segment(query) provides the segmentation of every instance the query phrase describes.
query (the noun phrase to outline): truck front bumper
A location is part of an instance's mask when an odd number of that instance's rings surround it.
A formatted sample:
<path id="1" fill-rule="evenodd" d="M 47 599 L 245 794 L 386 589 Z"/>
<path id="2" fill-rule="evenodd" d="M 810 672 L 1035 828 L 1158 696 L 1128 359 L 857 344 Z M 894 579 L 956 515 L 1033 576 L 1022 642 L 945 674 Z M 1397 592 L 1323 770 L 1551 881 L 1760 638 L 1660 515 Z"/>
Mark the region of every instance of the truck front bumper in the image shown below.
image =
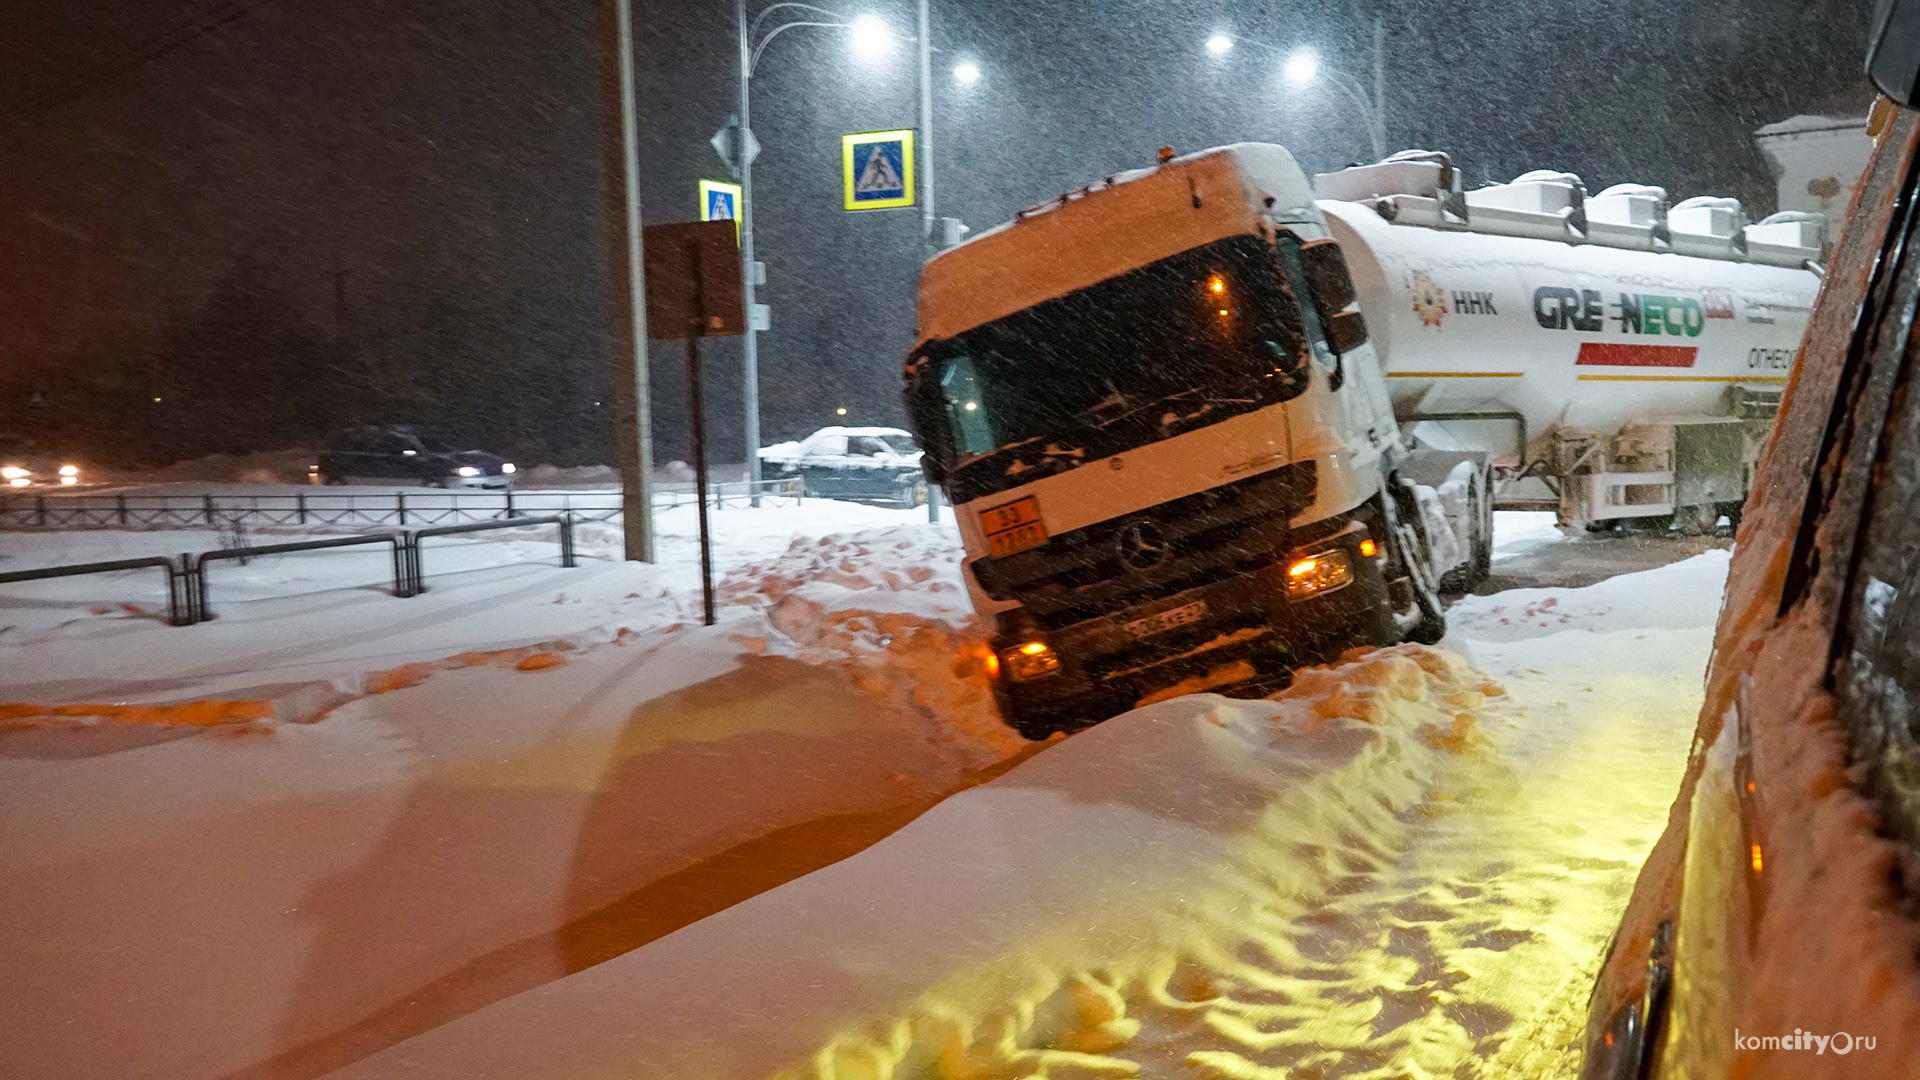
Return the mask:
<path id="1" fill-rule="evenodd" d="M 1346 531 L 1302 547 L 1263 567 L 1057 629 L 1002 633 L 994 640 L 996 651 L 1004 653 L 1032 640 L 1043 640 L 1059 659 L 1055 671 L 1018 681 L 1004 663 L 995 679 L 996 697 L 1007 722 L 1030 737 L 1088 726 L 1148 701 L 1202 690 L 1238 696 L 1262 696 L 1286 685 L 1296 668 L 1331 661 L 1352 647 L 1390 643 L 1399 639 L 1380 559 L 1360 553 L 1368 532 L 1357 524 Z M 1346 585 L 1302 598 L 1288 596 L 1288 568 L 1300 557 L 1337 549 L 1345 554 L 1353 571 Z"/>

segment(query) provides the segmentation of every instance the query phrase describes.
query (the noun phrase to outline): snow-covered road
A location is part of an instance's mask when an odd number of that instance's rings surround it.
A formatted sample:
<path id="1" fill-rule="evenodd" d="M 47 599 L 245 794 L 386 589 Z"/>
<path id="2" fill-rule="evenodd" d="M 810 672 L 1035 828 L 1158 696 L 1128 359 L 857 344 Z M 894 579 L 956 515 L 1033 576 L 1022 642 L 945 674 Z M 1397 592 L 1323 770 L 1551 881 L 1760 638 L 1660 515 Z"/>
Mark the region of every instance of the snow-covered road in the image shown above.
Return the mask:
<path id="1" fill-rule="evenodd" d="M 702 1076 L 895 1075 L 1562 1075 L 1589 978 L 1640 859 L 1657 834 L 1683 762 L 1727 559 L 1722 551 L 1580 589 L 1513 590 L 1456 604 L 1449 652 L 1402 649 L 1308 676 L 1273 704 L 1184 698 L 1104 724 L 994 778 L 1022 745 L 994 723 L 949 534 L 914 513 L 809 503 L 805 511 L 741 511 L 723 522 L 722 625 L 688 625 L 696 584 L 687 570 L 608 564 L 576 571 L 509 561 L 543 553 L 534 537 L 451 551 L 475 570 L 414 601 L 322 581 L 298 598 L 270 565 L 235 579 L 231 614 L 200 628 L 92 613 L 105 596 L 13 593 L 0 603 L 0 697 L 45 705 L 251 694 L 319 679 L 341 691 L 324 716 L 168 729 L 13 710 L 0 737 L 0 892 L 17 898 L 0 922 L 0 994 L 27 1005 L 0 1021 L 0 1038 L 35 1077 L 503 1076 L 668 1075 L 692 1061 Z M 1503 560 L 1562 543 L 1536 519 L 1501 515 Z M 85 544 L 178 548 L 178 534 L 88 534 Z M 689 530 L 669 525 L 668 555 L 685 560 Z"/>

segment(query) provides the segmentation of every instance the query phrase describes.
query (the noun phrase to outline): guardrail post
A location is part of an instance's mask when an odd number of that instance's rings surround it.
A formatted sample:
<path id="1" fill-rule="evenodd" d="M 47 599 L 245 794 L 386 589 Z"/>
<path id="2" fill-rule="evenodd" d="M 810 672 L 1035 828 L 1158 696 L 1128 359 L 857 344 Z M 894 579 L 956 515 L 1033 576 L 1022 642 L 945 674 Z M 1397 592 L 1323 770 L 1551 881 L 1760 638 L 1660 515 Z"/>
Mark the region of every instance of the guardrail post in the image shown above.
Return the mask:
<path id="1" fill-rule="evenodd" d="M 129 513 L 126 495 L 122 494 L 116 496 L 117 519 L 120 526 L 124 528 L 129 524 Z"/>
<path id="2" fill-rule="evenodd" d="M 182 553 L 180 557 L 182 570 L 182 589 L 185 606 L 185 625 L 191 625 L 203 620 L 203 602 L 200 592 L 200 575 L 192 553 Z"/>
<path id="3" fill-rule="evenodd" d="M 47 508 L 46 497 L 43 495 L 36 495 L 36 504 L 37 526 L 44 528 L 47 524 Z"/>
<path id="4" fill-rule="evenodd" d="M 577 565 L 575 555 L 573 521 L 571 513 L 566 513 L 561 516 L 560 531 L 561 563 L 564 568 L 571 568 Z"/>
<path id="5" fill-rule="evenodd" d="M 203 496 L 203 507 L 206 523 L 211 526 L 218 526 L 214 497 L 209 494 Z"/>
<path id="6" fill-rule="evenodd" d="M 298 523 L 304 525 L 307 521 L 307 505 L 306 496 L 303 492 L 296 496 L 297 506 L 297 519 Z"/>
<path id="7" fill-rule="evenodd" d="M 505 517 L 510 518 L 514 516 L 514 495 L 513 490 L 509 487 L 504 491 L 505 503 Z"/>
<path id="8" fill-rule="evenodd" d="M 398 524 L 404 527 L 407 523 L 405 496 L 405 492 L 396 492 L 396 501 L 398 517 Z"/>

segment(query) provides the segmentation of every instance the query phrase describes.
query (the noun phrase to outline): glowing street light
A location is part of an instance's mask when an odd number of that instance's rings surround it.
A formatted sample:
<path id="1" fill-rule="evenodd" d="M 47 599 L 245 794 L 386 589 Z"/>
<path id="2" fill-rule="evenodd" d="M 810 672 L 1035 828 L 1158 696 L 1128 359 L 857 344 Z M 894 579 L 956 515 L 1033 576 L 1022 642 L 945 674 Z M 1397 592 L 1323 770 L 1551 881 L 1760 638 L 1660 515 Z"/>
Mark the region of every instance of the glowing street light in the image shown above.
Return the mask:
<path id="1" fill-rule="evenodd" d="M 869 13 L 858 16 L 848 25 L 852 47 L 855 53 L 864 58 L 875 59 L 886 55 L 892 51 L 893 36 L 886 23 L 877 16 Z"/>
<path id="2" fill-rule="evenodd" d="M 977 64 L 966 60 L 955 67 L 953 73 L 956 81 L 962 85 L 970 86 L 979 81 L 981 77 L 981 71 Z"/>
<path id="3" fill-rule="evenodd" d="M 1285 54 L 1282 69 L 1283 78 L 1294 85 L 1303 86 L 1324 75 L 1352 97 L 1364 122 L 1376 159 L 1384 158 L 1384 96 L 1383 29 L 1379 19 L 1374 24 L 1373 61 L 1373 91 L 1371 95 L 1357 79 L 1334 67 L 1323 68 L 1313 49 L 1301 48 Z M 1236 37 L 1226 33 L 1216 33 L 1205 42 L 1207 50 L 1215 56 L 1223 56 L 1240 43 L 1250 44 L 1274 53 L 1283 53 L 1280 48 L 1256 39 Z"/>
<path id="4" fill-rule="evenodd" d="M 1304 84 L 1312 81 L 1319 73 L 1319 65 L 1316 55 L 1310 50 L 1302 49 L 1289 56 L 1285 63 L 1284 73 L 1288 81 L 1298 84 Z"/>

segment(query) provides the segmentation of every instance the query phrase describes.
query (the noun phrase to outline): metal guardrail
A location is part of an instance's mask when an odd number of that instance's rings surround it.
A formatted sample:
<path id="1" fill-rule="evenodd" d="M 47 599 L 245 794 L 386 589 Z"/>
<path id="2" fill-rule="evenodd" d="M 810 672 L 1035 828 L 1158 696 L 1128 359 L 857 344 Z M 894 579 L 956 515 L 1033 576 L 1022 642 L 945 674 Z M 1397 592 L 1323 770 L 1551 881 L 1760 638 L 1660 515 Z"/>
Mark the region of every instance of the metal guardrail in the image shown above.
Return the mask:
<path id="1" fill-rule="evenodd" d="M 570 514 L 576 522 L 611 520 L 621 514 L 620 493 L 516 491 L 493 492 L 437 491 L 356 494 L 326 489 L 283 495 L 178 495 L 0 494 L 0 531 L 249 527 L 297 527 L 394 528 L 500 520 L 528 514 Z M 711 507 L 751 503 L 755 496 L 802 500 L 806 493 L 799 478 L 711 485 L 707 497 Z M 655 509 L 672 509 L 696 501 L 694 491 L 664 490 L 654 493 Z"/>
<path id="2" fill-rule="evenodd" d="M 203 552 L 193 558 L 187 579 L 190 622 L 202 622 L 214 618 L 207 600 L 206 570 L 209 563 L 220 560 L 244 559 L 268 555 L 383 543 L 391 545 L 395 596 L 404 598 L 413 595 L 407 550 L 411 546 L 409 537 L 402 533 L 378 534 L 225 549 Z"/>
<path id="3" fill-rule="evenodd" d="M 426 592 L 420 554 L 421 548 L 420 541 L 426 538 L 473 532 L 545 524 L 559 525 L 559 539 L 562 568 L 572 568 L 577 565 L 574 546 L 573 521 L 568 513 L 537 517 L 513 518 L 497 521 L 435 527 L 416 530 L 407 535 L 407 555 L 410 565 L 410 591 L 403 595 L 411 596 Z"/>
<path id="4" fill-rule="evenodd" d="M 155 556 L 141 558 L 106 561 L 0 573 L 0 584 L 116 572 L 144 568 L 158 568 L 164 570 L 168 591 L 169 623 L 176 626 L 190 625 L 194 621 L 192 587 L 170 558 Z"/>
<path id="5" fill-rule="evenodd" d="M 214 619 L 208 598 L 208 565 L 218 561 L 245 560 L 263 556 L 378 544 L 390 545 L 393 571 L 393 596 L 407 598 L 426 592 L 419 552 L 422 539 L 456 534 L 548 524 L 558 525 L 562 567 L 577 567 L 572 515 L 564 513 L 430 527 L 411 531 L 400 531 L 185 553 L 176 560 L 159 556 L 51 567 L 0 573 L 0 585 L 156 567 L 164 572 L 168 588 L 169 624 L 180 627 Z"/>

